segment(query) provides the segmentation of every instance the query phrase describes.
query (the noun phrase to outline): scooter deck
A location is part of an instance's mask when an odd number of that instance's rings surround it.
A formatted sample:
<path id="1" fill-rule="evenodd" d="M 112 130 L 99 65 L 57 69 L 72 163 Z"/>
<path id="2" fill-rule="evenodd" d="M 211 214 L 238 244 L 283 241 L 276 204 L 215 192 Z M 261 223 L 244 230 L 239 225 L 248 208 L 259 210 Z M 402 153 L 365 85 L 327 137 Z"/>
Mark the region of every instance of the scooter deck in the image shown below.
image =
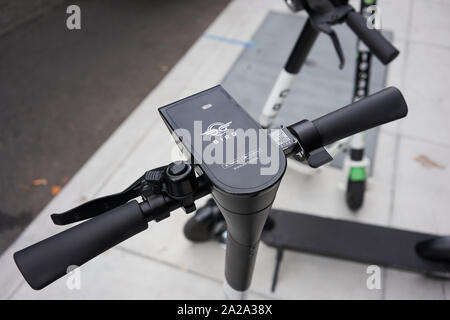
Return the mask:
<path id="1" fill-rule="evenodd" d="M 273 209 L 270 216 L 273 221 L 273 227 L 263 232 L 262 241 L 266 244 L 273 247 L 316 254 L 370 264 L 410 271 L 438 277 L 450 278 L 450 263 L 426 260 L 418 255 L 415 250 L 415 245 L 420 242 L 437 236 L 435 235 L 404 230 L 336 219 L 320 217 L 307 214 Z"/>

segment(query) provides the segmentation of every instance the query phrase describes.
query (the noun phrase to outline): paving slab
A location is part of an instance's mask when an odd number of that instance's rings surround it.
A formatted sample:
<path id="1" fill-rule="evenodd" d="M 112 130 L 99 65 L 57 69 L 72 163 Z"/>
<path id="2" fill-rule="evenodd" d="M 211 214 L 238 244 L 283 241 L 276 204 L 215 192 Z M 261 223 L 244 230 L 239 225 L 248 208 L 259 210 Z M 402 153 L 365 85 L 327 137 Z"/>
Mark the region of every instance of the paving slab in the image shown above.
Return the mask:
<path id="1" fill-rule="evenodd" d="M 448 84 L 450 81 L 450 57 L 448 49 L 425 44 L 411 42 L 408 47 L 407 70 L 406 68 L 404 93 L 408 100 L 409 108 L 408 120 L 401 120 L 400 133 L 412 137 L 423 139 L 440 144 L 450 145 L 448 137 L 448 120 L 450 117 L 450 110 L 448 107 Z"/>
<path id="2" fill-rule="evenodd" d="M 448 18 L 448 14 L 450 11 L 450 2 L 437 0 L 414 0 L 412 7 L 412 20 L 410 32 L 410 41 L 425 43 L 432 45 L 449 48 L 450 46 L 450 39 L 449 35 L 450 29 L 450 21 Z"/>

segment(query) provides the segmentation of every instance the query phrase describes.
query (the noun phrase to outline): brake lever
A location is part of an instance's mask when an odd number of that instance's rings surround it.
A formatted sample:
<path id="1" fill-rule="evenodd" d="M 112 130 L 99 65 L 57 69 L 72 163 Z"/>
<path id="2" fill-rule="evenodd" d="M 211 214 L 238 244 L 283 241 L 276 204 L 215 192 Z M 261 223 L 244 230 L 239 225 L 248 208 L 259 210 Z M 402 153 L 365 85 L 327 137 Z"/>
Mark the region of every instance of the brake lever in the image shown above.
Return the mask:
<path id="1" fill-rule="evenodd" d="M 167 166 L 164 166 L 148 171 L 122 192 L 94 199 L 62 213 L 55 213 L 50 216 L 54 224 L 59 225 L 65 225 L 85 220 L 101 214 L 123 204 L 136 197 L 141 196 L 145 198 L 153 194 L 159 194 L 162 190 L 162 183 L 161 178 Z"/>
<path id="2" fill-rule="evenodd" d="M 336 33 L 331 27 L 329 24 L 321 24 L 317 25 L 317 27 L 320 31 L 330 36 L 331 39 L 336 53 L 337 53 L 339 60 L 339 69 L 343 69 L 345 65 L 345 59 L 341 45 L 338 37 Z"/>
<path id="3" fill-rule="evenodd" d="M 342 69 L 345 64 L 345 59 L 341 45 L 338 37 L 336 33 L 331 26 L 337 23 L 342 23 L 345 19 L 348 13 L 354 10 L 352 6 L 348 5 L 341 5 L 336 7 L 331 11 L 323 13 L 319 13 L 305 8 L 309 15 L 312 25 L 318 30 L 328 35 L 331 39 L 336 53 L 337 53 L 339 60 L 339 68 Z"/>

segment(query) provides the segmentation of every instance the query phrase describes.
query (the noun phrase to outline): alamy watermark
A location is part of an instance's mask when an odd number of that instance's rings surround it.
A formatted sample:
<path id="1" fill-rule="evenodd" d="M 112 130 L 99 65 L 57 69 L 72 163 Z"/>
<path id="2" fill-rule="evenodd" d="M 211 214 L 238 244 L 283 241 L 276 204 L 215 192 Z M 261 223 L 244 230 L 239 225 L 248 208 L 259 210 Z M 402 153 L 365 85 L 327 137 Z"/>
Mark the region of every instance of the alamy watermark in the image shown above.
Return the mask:
<path id="1" fill-rule="evenodd" d="M 381 23 L 381 10 L 379 6 L 377 5 L 372 5 L 366 8 L 367 15 L 367 19 L 366 22 L 367 28 L 380 30 L 382 28 Z"/>
<path id="2" fill-rule="evenodd" d="M 194 155 L 194 163 L 199 164 L 204 163 L 208 165 L 217 164 L 221 165 L 224 170 L 238 170 L 243 167 L 249 165 L 259 165 L 261 175 L 272 175 L 279 171 L 280 163 L 280 148 L 276 133 L 281 129 L 258 129 L 252 128 L 245 130 L 241 128 L 233 128 L 233 121 L 214 122 L 204 126 L 202 121 L 194 121 L 193 132 L 186 129 L 178 129 L 174 130 L 173 134 L 175 141 L 182 141 L 184 147 L 189 154 Z M 176 153 L 172 152 L 172 156 L 177 158 Z"/>
<path id="3" fill-rule="evenodd" d="M 66 20 L 66 25 L 67 29 L 72 30 L 81 30 L 81 8 L 77 5 L 69 5 L 66 10 L 66 13 L 69 15 Z"/>
<path id="4" fill-rule="evenodd" d="M 66 287 L 70 290 L 80 290 L 81 288 L 81 270 L 79 266 L 75 265 L 71 265 L 67 268 L 66 272 L 68 275 L 66 282 Z"/>
<path id="5" fill-rule="evenodd" d="M 379 266 L 375 265 L 371 265 L 367 267 L 366 272 L 369 275 L 366 281 L 366 285 L 367 289 L 372 290 L 380 290 L 381 288 L 381 269 Z"/>

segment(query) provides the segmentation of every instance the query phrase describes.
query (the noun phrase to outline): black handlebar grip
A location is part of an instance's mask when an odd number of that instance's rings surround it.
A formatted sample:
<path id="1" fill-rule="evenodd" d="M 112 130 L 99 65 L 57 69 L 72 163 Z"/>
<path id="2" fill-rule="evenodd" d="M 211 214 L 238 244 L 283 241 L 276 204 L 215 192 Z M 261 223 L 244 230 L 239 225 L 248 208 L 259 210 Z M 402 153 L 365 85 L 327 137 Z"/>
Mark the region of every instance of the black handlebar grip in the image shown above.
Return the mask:
<path id="1" fill-rule="evenodd" d="M 134 200 L 87 221 L 19 251 L 14 254 L 14 259 L 18 267 L 25 279 L 33 289 L 38 290 L 43 288 L 66 274 L 69 266 L 80 266 L 86 262 L 121 242 L 142 231 L 147 229 L 148 225 L 147 221 L 144 217 L 138 202 Z"/>
<path id="2" fill-rule="evenodd" d="M 351 104 L 312 121 L 321 137 L 322 145 L 326 145 L 352 135 L 395 120 L 405 117 L 408 111 L 407 105 L 400 91 L 394 87 L 389 87 Z"/>
<path id="3" fill-rule="evenodd" d="M 374 29 L 370 29 L 367 27 L 366 20 L 362 14 L 352 11 L 347 15 L 346 22 L 348 25 L 367 46 L 371 51 L 372 53 L 376 55 L 381 62 L 386 65 L 396 58 L 398 56 L 399 52 L 378 30 Z"/>

